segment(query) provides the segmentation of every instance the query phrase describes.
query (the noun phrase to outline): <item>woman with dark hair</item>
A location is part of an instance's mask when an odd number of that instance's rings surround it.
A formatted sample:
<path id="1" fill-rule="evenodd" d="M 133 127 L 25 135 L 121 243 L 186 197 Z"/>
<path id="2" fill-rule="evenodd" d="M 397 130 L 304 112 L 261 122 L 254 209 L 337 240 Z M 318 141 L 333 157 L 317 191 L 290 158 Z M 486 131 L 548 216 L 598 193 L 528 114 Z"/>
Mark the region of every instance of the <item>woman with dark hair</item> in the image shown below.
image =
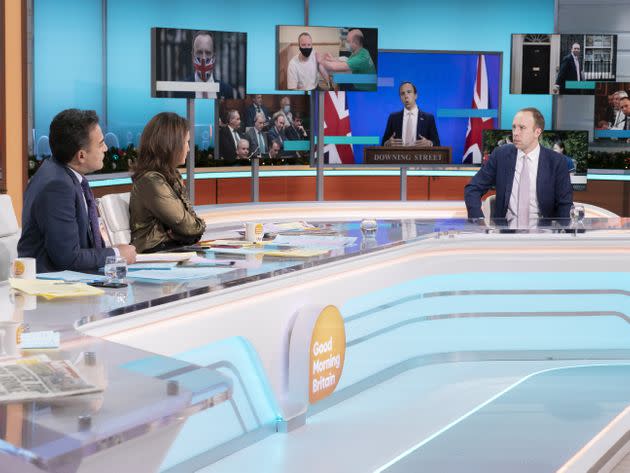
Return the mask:
<path id="1" fill-rule="evenodd" d="M 153 117 L 145 127 L 141 136 L 137 161 L 133 167 L 133 185 L 130 198 L 130 217 L 131 239 L 139 253 L 154 252 L 191 244 L 199 241 L 205 230 L 205 222 L 197 216 L 185 194 L 183 181 L 176 167 L 184 164 L 189 150 L 189 139 L 188 122 L 177 114 L 168 112 L 162 112 Z"/>

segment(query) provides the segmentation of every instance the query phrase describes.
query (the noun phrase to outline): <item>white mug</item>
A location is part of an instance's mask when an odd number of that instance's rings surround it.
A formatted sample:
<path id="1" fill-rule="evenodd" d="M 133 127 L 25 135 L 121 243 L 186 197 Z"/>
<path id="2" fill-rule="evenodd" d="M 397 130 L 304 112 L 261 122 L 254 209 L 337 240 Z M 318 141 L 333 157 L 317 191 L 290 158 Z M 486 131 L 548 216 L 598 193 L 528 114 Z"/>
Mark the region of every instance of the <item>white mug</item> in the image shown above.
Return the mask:
<path id="1" fill-rule="evenodd" d="M 261 242 L 263 238 L 264 234 L 264 228 L 262 223 L 254 222 L 247 222 L 245 225 L 245 240 L 252 242 Z"/>
<path id="2" fill-rule="evenodd" d="M 29 279 L 36 279 L 36 259 L 28 257 L 20 257 L 15 259 L 11 262 L 10 273 L 11 278 Z"/>
<path id="3" fill-rule="evenodd" d="M 0 357 L 13 357 L 17 355 L 17 347 L 19 342 L 18 339 L 21 334 L 20 328 L 23 324 L 16 322 L 0 322 Z"/>

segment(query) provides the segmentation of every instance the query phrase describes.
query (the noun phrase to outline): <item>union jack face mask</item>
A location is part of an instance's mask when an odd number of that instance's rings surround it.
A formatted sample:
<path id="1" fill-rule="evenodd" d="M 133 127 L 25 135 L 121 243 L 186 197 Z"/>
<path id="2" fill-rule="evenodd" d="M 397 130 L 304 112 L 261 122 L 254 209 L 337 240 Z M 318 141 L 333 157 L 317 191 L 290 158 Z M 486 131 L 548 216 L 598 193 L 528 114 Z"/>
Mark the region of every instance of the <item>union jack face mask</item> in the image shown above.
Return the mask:
<path id="1" fill-rule="evenodd" d="M 202 57 L 194 56 L 194 67 L 195 73 L 202 81 L 206 82 L 209 80 L 214 68 L 215 62 L 215 56 L 213 55 L 209 57 Z"/>

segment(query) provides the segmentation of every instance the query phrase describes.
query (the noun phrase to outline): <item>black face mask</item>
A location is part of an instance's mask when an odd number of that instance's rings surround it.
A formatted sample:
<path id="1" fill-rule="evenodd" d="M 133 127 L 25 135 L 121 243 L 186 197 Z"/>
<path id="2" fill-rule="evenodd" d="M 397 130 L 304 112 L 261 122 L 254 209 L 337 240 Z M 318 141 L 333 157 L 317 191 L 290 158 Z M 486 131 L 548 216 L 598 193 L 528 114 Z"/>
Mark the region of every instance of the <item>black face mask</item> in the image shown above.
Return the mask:
<path id="1" fill-rule="evenodd" d="M 302 55 L 306 57 L 309 57 L 313 49 L 314 48 L 299 48 Z"/>

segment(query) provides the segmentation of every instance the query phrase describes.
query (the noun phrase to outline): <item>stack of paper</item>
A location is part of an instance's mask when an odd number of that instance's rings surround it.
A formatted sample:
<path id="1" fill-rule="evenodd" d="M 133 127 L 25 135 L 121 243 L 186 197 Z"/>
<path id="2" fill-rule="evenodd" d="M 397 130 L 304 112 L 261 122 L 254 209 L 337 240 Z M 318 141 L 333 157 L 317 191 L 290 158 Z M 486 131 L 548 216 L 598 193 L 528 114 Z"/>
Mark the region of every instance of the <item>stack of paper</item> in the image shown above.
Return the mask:
<path id="1" fill-rule="evenodd" d="M 89 286 L 83 283 L 68 283 L 62 280 L 34 280 L 10 278 L 9 282 L 12 288 L 19 290 L 30 295 L 41 296 L 47 299 L 100 295 L 104 294 L 103 290 Z"/>
<path id="2" fill-rule="evenodd" d="M 186 261 L 197 254 L 194 252 L 166 252 L 163 253 L 138 254 L 136 258 L 136 263 L 159 262 L 175 262 Z"/>
<path id="3" fill-rule="evenodd" d="M 357 239 L 356 237 L 330 236 L 311 235 L 278 235 L 273 241 L 274 244 L 282 245 L 286 245 L 304 248 L 340 248 L 345 246 L 354 244 Z"/>
<path id="4" fill-rule="evenodd" d="M 66 270 L 64 271 L 53 272 L 43 273 L 38 273 L 37 276 L 38 279 L 54 280 L 62 280 L 68 282 L 85 282 L 102 281 L 106 280 L 106 276 L 92 274 L 73 271 Z"/>
<path id="5" fill-rule="evenodd" d="M 182 280 L 189 280 L 193 279 L 206 278 L 219 275 L 233 270 L 233 268 L 201 267 L 197 268 L 190 268 L 178 267 L 166 270 L 142 270 L 129 272 L 127 276 L 130 279 L 139 279 L 165 281 Z"/>
<path id="6" fill-rule="evenodd" d="M 294 249 L 280 250 L 269 250 L 262 253 L 266 256 L 280 257 L 293 258 L 306 258 L 324 255 L 331 251 L 327 249 L 316 248 L 312 249 L 304 248 L 292 248 Z"/>
<path id="7" fill-rule="evenodd" d="M 0 369 L 3 374 L 0 378 L 0 402 L 46 399 L 101 391 L 103 389 L 89 383 L 69 360 L 50 360 L 44 356 L 37 356 L 0 363 Z"/>

